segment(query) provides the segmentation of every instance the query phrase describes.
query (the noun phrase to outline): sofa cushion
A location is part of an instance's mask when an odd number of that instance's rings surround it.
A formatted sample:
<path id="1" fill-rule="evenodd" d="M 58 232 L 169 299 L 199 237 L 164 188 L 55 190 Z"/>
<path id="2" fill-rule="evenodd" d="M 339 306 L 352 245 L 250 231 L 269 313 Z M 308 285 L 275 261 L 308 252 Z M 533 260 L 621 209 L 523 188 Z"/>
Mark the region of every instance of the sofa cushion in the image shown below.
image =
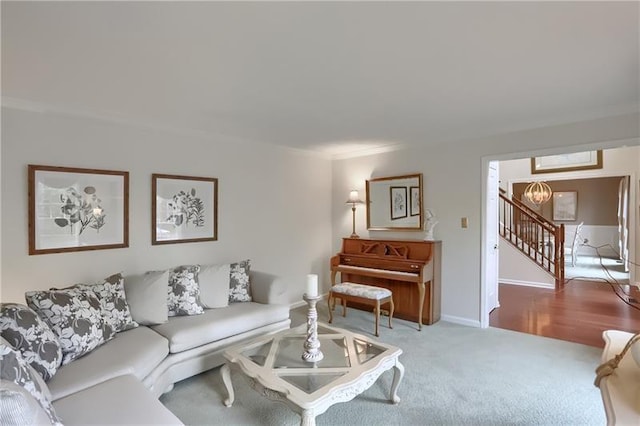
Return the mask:
<path id="1" fill-rule="evenodd" d="M 75 392 L 80 391 L 117 376 L 129 374 L 141 379 L 148 375 L 169 353 L 168 340 L 147 327 L 140 327 L 119 333 L 116 337 L 87 355 L 71 363 L 60 368 L 56 375 L 48 383 L 54 401 Z"/>
<path id="2" fill-rule="evenodd" d="M 40 376 L 22 357 L 20 351 L 10 346 L 5 340 L 0 338 L 0 381 L 13 383 L 18 386 L 25 389 L 38 403 L 47 414 L 50 424 L 61 424 L 51 403 L 50 395 L 45 383 Z M 37 415 L 37 410 L 31 413 L 29 410 L 31 404 L 14 407 L 3 406 L 2 411 L 6 413 L 7 409 L 12 409 L 12 416 L 14 416 L 15 424 L 20 424 L 22 419 L 26 417 L 33 417 Z M 3 403 L 10 403 L 11 401 L 2 400 Z M 30 401 L 25 393 L 26 400 Z"/>
<path id="3" fill-rule="evenodd" d="M 143 425 L 179 425 L 184 424 L 162 404 L 158 399 L 154 397 L 142 383 L 133 376 L 125 375 L 110 379 L 104 382 L 54 402 L 56 411 L 66 426 L 77 425 Z"/>
<path id="4" fill-rule="evenodd" d="M 51 425 L 51 420 L 45 410 L 29 391 L 13 382 L 0 379 L 0 425 Z"/>
<path id="5" fill-rule="evenodd" d="M 55 373 L 61 364 L 62 360 L 62 351 L 56 335 L 50 328 L 38 315 L 35 311 L 24 305 L 12 303 L 0 304 L 0 335 L 14 348 L 19 350 L 24 358 L 45 380 L 49 380 Z"/>
<path id="6" fill-rule="evenodd" d="M 198 279 L 200 290 L 200 298 L 202 305 L 206 308 L 220 308 L 228 306 L 229 300 L 230 270 L 230 264 L 224 264 L 220 265 L 200 265 L 200 270 L 198 274 Z"/>
<path id="7" fill-rule="evenodd" d="M 197 265 L 181 265 L 171 270 L 169 274 L 168 301 L 168 316 L 198 315 L 203 313 L 203 307 L 200 301 L 200 292 L 198 282 L 198 274 L 200 267 Z"/>
<path id="8" fill-rule="evenodd" d="M 78 284 L 77 287 L 85 290 L 89 290 L 93 291 L 100 302 L 102 308 L 104 321 L 116 332 L 124 331 L 138 326 L 131 316 L 130 308 L 127 301 L 124 286 L 124 280 L 121 273 L 116 273 L 95 284 Z"/>
<path id="9" fill-rule="evenodd" d="M 229 303 L 239 302 L 248 302 L 252 301 L 249 275 L 250 277 L 250 261 L 249 259 L 234 263 L 230 265 Z"/>
<path id="10" fill-rule="evenodd" d="M 90 352 L 114 336 L 116 332 L 104 321 L 100 302 L 93 291 L 73 287 L 68 289 L 43 291 L 31 291 L 25 293 L 25 298 L 29 307 L 37 312 L 40 317 L 47 323 L 57 336 L 60 343 L 63 355 L 62 366 Z"/>
<path id="11" fill-rule="evenodd" d="M 166 322 L 168 318 L 167 290 L 169 271 L 150 271 L 142 275 L 126 277 L 124 281 L 125 292 L 130 308 L 133 320 L 142 325 L 151 325 L 160 324 Z"/>
<path id="12" fill-rule="evenodd" d="M 169 341 L 169 349 L 171 353 L 177 353 L 267 325 L 281 321 L 289 318 L 289 305 L 265 304 L 252 302 L 237 304 L 231 304 L 225 308 L 205 310 L 203 315 L 184 317 L 174 317 L 164 324 L 153 326 L 153 330 L 166 337 Z"/>

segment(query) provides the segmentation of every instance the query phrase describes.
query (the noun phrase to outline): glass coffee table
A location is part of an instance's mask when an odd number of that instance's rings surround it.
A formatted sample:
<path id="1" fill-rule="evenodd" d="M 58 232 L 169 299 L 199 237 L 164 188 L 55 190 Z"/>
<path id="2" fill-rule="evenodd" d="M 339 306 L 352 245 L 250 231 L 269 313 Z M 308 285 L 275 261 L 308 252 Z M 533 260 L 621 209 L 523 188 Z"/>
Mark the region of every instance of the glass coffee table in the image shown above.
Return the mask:
<path id="1" fill-rule="evenodd" d="M 397 390 L 404 374 L 404 368 L 399 359 L 402 349 L 345 330 L 318 323 L 318 337 L 324 358 L 317 362 L 307 362 L 302 359 L 303 345 L 307 336 L 306 324 L 296 328 L 285 330 L 270 336 L 256 338 L 230 348 L 223 353 L 228 362 L 221 367 L 222 378 L 228 392 L 228 397 L 223 403 L 230 408 L 235 398 L 230 373 L 231 368 L 238 369 L 247 377 L 251 387 L 269 399 L 283 403 L 302 416 L 301 425 L 315 425 L 315 418 L 326 411 L 333 404 L 351 400 L 371 386 L 383 372 L 393 368 L 394 374 L 390 392 L 390 401 L 395 404 L 399 403 Z"/>

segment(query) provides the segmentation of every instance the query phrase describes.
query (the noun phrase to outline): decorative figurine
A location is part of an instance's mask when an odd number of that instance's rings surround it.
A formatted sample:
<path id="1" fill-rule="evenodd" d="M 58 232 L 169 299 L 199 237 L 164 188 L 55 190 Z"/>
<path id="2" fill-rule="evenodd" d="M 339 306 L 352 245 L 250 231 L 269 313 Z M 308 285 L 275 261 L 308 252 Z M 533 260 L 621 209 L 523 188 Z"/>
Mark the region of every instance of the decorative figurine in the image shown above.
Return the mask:
<path id="1" fill-rule="evenodd" d="M 431 209 L 426 209 L 425 212 L 425 240 L 434 240 L 434 236 L 433 233 L 435 226 L 439 223 Z"/>

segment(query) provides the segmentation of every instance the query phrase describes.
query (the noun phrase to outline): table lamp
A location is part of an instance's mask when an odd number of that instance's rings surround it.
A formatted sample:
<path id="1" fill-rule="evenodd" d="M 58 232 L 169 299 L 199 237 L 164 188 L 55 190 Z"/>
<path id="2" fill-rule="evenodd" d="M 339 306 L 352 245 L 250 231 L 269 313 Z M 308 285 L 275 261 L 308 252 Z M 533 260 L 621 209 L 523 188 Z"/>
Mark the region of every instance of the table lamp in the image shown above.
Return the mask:
<path id="1" fill-rule="evenodd" d="M 346 203 L 352 205 L 352 233 L 350 237 L 351 238 L 359 238 L 355 231 L 355 219 L 356 205 L 359 204 L 363 204 L 364 202 L 363 201 L 359 199 L 359 195 L 357 190 L 352 190 L 350 193 L 349 198 Z"/>

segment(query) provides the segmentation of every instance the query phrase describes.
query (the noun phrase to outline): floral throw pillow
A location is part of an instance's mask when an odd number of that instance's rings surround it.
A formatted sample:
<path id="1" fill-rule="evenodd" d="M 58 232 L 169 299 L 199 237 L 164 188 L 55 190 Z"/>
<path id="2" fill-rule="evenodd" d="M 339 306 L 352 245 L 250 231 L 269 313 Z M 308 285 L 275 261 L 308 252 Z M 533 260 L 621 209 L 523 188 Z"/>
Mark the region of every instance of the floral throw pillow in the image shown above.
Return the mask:
<path id="1" fill-rule="evenodd" d="M 125 331 L 137 327 L 138 323 L 133 320 L 128 303 L 127 303 L 124 285 L 124 279 L 121 273 L 118 273 L 106 278 L 102 282 L 90 285 L 86 284 L 79 284 L 75 286 L 83 290 L 88 290 L 93 291 L 100 302 L 105 322 L 116 332 Z"/>
<path id="2" fill-rule="evenodd" d="M 177 267 L 170 271 L 169 275 L 168 290 L 168 316 L 181 316 L 196 315 L 204 313 L 203 307 L 200 301 L 200 293 L 198 281 L 198 273 L 201 268 L 197 265 L 183 265 Z"/>
<path id="3" fill-rule="evenodd" d="M 250 260 L 244 260 L 240 262 L 231 263 L 230 268 L 230 277 L 229 300 L 230 303 L 239 302 L 251 302 L 252 300 L 249 277 L 250 269 Z"/>
<path id="4" fill-rule="evenodd" d="M 66 365 L 73 360 L 88 353 L 110 339 L 115 335 L 115 331 L 103 320 L 101 303 L 93 292 L 76 288 L 60 290 L 38 291 L 25 292 L 25 297 L 28 306 L 37 312 L 40 317 L 47 323 L 57 336 L 60 343 L 63 355 L 62 365 Z"/>
<path id="5" fill-rule="evenodd" d="M 49 380 L 56 372 L 62 361 L 62 353 L 60 344 L 56 335 L 44 321 L 38 316 L 36 312 L 24 305 L 12 303 L 0 304 L 0 335 L 14 348 L 19 350 L 25 360 L 41 375 L 44 380 Z"/>
<path id="6" fill-rule="evenodd" d="M 50 396 L 48 389 L 42 380 L 38 378 L 38 374 L 22 357 L 20 352 L 12 347 L 5 341 L 0 338 L 0 381 L 5 382 L 13 383 L 29 392 L 46 413 L 51 423 L 55 425 L 62 425 L 59 420 L 51 403 Z M 16 425 L 25 422 L 32 423 L 35 419 L 27 417 L 35 417 L 35 412 L 24 411 L 10 413 L 16 416 Z M 9 414 L 3 408 L 3 419 L 5 414 Z"/>

